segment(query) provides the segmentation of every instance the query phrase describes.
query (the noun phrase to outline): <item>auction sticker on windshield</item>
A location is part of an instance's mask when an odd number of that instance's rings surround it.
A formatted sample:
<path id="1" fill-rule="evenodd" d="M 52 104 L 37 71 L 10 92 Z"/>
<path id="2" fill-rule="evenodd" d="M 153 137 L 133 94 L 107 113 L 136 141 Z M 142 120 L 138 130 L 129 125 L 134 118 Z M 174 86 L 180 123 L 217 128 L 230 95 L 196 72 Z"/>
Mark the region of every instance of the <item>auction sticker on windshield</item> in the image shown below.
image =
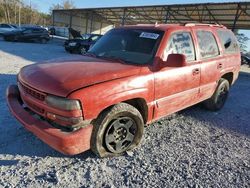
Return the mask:
<path id="1" fill-rule="evenodd" d="M 159 34 L 154 33 L 142 32 L 139 37 L 145 38 L 154 39 L 156 40 L 159 36 Z"/>

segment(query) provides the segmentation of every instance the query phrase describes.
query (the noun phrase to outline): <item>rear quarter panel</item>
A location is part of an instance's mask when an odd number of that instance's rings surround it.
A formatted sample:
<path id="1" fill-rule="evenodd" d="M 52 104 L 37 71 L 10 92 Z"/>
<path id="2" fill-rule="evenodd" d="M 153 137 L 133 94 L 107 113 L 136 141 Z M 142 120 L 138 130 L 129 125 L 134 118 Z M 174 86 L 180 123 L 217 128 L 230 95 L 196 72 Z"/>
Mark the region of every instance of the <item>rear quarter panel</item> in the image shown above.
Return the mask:
<path id="1" fill-rule="evenodd" d="M 221 49 L 221 53 L 223 54 L 224 62 L 223 64 L 223 68 L 220 73 L 221 73 L 221 76 L 225 75 L 227 73 L 232 72 L 233 74 L 233 80 L 232 85 L 235 82 L 238 77 L 239 71 L 240 71 L 241 61 L 241 57 L 240 50 L 237 51 L 239 52 L 230 53 L 226 53 L 222 45 L 223 45 L 221 40 L 220 39 L 217 34 L 217 31 L 215 31 L 218 43 L 219 44 Z M 227 29 L 221 29 L 219 30 L 224 30 L 228 31 L 232 33 L 235 39 L 236 40 L 237 40 L 236 37 L 233 32 Z"/>

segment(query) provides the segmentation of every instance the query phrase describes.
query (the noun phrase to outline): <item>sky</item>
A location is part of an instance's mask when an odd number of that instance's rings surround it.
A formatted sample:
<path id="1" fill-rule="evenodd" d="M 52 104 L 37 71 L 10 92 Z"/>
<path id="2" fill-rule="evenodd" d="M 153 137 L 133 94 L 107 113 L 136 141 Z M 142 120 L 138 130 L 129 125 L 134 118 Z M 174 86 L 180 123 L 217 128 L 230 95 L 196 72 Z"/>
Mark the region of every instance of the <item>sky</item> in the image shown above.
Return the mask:
<path id="1" fill-rule="evenodd" d="M 131 6 L 150 5 L 167 4 L 165 5 L 178 4 L 201 3 L 218 2 L 216 3 L 229 2 L 239 2 L 250 1 L 248 0 L 72 0 L 73 3 L 76 8 L 91 8 L 104 7 Z M 24 0 L 25 4 L 30 4 L 31 2 L 31 6 L 34 7 L 40 11 L 45 13 L 49 13 L 49 11 L 50 7 L 54 4 L 60 3 L 64 0 Z M 243 33 L 246 35 L 250 38 L 250 31 L 241 31 L 243 30 L 239 31 Z M 248 52 L 250 49 L 250 40 L 248 43 Z"/>
<path id="2" fill-rule="evenodd" d="M 173 4 L 181 4 L 186 3 L 184 4 L 193 3 L 198 3 L 219 2 L 231 2 L 248 1 L 246 0 L 196 0 L 72 0 L 72 1 L 77 8 L 86 8 L 107 7 L 122 6 L 151 5 L 164 4 L 168 5 Z M 60 3 L 64 0 L 24 0 L 24 2 L 28 4 L 31 2 L 31 5 L 36 7 L 39 11 L 47 13 L 49 12 L 49 8 L 54 4 Z"/>

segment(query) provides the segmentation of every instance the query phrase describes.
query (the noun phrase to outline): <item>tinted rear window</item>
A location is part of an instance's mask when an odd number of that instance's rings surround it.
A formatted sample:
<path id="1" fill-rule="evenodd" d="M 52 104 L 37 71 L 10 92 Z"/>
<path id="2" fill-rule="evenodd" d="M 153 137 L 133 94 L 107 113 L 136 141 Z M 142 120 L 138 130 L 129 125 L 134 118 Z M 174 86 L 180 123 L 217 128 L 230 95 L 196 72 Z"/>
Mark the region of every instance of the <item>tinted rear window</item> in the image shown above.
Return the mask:
<path id="1" fill-rule="evenodd" d="M 234 35 L 232 32 L 225 30 L 219 30 L 217 31 L 218 35 L 218 36 L 221 42 L 221 44 L 225 51 L 225 53 L 235 53 L 239 52 L 239 48 L 236 37 Z"/>
<path id="2" fill-rule="evenodd" d="M 1 24 L 0 27 L 3 28 L 10 28 L 12 27 L 6 24 Z"/>

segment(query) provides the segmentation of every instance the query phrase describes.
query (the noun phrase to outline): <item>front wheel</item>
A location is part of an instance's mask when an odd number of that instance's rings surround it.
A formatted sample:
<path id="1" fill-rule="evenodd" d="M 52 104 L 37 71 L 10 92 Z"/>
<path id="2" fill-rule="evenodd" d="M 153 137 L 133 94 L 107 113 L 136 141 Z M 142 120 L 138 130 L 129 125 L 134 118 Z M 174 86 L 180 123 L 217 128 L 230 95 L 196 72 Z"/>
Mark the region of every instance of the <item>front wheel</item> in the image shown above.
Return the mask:
<path id="1" fill-rule="evenodd" d="M 125 103 L 120 103 L 115 105 L 109 109 L 104 111 L 97 119 L 93 124 L 94 126 L 91 141 L 91 148 L 94 153 L 100 157 L 115 156 L 121 155 L 125 153 L 125 151 L 131 150 L 139 144 L 142 137 L 143 136 L 144 124 L 142 117 L 140 113 L 137 109 L 130 105 Z"/>
<path id="2" fill-rule="evenodd" d="M 204 106 L 209 110 L 213 111 L 217 111 L 221 109 L 224 105 L 228 97 L 228 96 L 230 85 L 228 81 L 228 80 L 221 78 L 218 83 L 218 85 L 212 97 L 204 101 Z"/>

